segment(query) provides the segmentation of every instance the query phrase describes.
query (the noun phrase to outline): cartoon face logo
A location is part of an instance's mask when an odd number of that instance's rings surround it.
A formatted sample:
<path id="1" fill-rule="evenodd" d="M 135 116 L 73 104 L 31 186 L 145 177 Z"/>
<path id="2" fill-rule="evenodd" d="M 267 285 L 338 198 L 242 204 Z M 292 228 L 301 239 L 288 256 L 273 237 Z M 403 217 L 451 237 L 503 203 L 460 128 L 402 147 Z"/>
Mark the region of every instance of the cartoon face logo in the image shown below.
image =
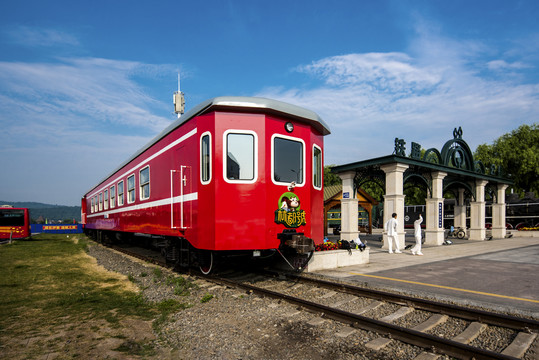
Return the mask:
<path id="1" fill-rule="evenodd" d="M 279 197 L 278 204 L 278 208 L 275 212 L 275 222 L 278 224 L 282 224 L 288 228 L 296 228 L 302 225 L 306 225 L 306 215 L 305 211 L 300 209 L 300 201 L 299 197 L 295 194 L 291 192 L 286 192 Z"/>
<path id="2" fill-rule="evenodd" d="M 282 194 L 279 200 L 279 208 L 286 211 L 299 211 L 300 209 L 300 201 L 297 195 L 293 193 L 289 192 Z"/>

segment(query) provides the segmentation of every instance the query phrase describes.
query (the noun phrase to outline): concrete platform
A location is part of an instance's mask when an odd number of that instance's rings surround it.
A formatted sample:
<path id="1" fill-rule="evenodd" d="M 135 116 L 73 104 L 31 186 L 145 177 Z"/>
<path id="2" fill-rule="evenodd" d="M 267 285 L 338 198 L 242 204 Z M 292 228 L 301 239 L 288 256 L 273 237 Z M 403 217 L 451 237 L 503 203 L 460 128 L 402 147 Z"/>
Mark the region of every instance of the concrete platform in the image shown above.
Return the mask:
<path id="1" fill-rule="evenodd" d="M 361 236 L 361 240 L 367 240 L 370 255 L 369 263 L 312 272 L 317 275 L 332 278 L 337 278 L 368 287 L 393 291 L 430 298 L 445 300 L 464 305 L 469 304 L 495 310 L 539 319 L 539 237 L 515 237 L 507 239 L 495 239 L 488 241 L 453 240 L 453 245 L 431 246 L 424 246 L 422 250 L 424 256 L 413 256 L 409 250 L 404 250 L 402 254 L 391 254 L 382 249 L 379 235 Z M 406 244 L 413 244 L 413 237 L 406 237 Z"/>

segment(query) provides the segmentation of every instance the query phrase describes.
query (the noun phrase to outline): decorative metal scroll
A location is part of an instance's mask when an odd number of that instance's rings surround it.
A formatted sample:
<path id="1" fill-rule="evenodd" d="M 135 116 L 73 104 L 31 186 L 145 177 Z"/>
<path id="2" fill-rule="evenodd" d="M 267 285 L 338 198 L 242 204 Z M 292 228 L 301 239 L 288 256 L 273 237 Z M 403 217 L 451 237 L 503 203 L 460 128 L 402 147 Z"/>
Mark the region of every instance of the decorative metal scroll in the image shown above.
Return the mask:
<path id="1" fill-rule="evenodd" d="M 422 159 L 423 161 L 441 165 L 442 164 L 442 160 L 441 155 L 438 150 L 434 148 L 427 149 Z"/>
<path id="2" fill-rule="evenodd" d="M 427 190 L 427 194 L 432 194 L 432 177 L 430 172 L 426 171 L 421 171 L 415 167 L 410 167 L 404 172 L 403 177 L 403 183 L 412 182 L 425 186 L 426 190 Z"/>
<path id="3" fill-rule="evenodd" d="M 453 132 L 454 139 L 462 139 L 463 132 L 461 127 L 460 126 L 457 130 L 456 127 Z"/>
<path id="4" fill-rule="evenodd" d="M 385 182 L 386 178 L 384 172 L 378 168 L 368 167 L 369 168 L 364 168 L 357 170 L 354 180 L 354 193 L 357 193 L 357 189 L 362 188 L 363 184 L 371 182 L 376 184 L 385 194 Z"/>
<path id="5" fill-rule="evenodd" d="M 453 167 L 459 169 L 473 171 L 474 162 L 472 153 L 468 145 L 462 138 L 462 130 L 459 126 L 459 130 L 455 129 L 453 133 L 455 139 L 446 142 L 441 152 L 441 156 L 443 164 L 447 166 Z"/>
<path id="6" fill-rule="evenodd" d="M 471 186 L 469 183 L 463 182 L 459 180 L 444 180 L 444 186 L 443 191 L 444 193 L 448 191 L 453 193 L 453 194 L 457 200 L 458 198 L 458 192 L 457 192 L 453 190 L 463 188 L 465 192 L 464 193 L 464 198 L 471 198 L 476 199 L 475 195 L 475 187 Z M 458 205 L 462 205 L 464 204 L 460 204 Z"/>
<path id="7" fill-rule="evenodd" d="M 501 167 L 494 165 L 487 169 L 480 161 L 474 161 L 473 154 L 468 145 L 462 138 L 463 134 L 462 128 L 458 127 L 453 130 L 453 139 L 446 142 L 442 148 L 441 152 L 434 148 L 427 149 L 421 157 L 421 145 L 414 142 L 411 143 L 411 151 L 409 155 L 410 158 L 430 163 L 442 165 L 462 170 L 472 171 L 481 174 L 489 174 L 495 176 L 502 176 L 503 170 Z M 404 139 L 395 138 L 395 145 L 393 154 L 400 156 L 406 156 L 406 143 Z"/>

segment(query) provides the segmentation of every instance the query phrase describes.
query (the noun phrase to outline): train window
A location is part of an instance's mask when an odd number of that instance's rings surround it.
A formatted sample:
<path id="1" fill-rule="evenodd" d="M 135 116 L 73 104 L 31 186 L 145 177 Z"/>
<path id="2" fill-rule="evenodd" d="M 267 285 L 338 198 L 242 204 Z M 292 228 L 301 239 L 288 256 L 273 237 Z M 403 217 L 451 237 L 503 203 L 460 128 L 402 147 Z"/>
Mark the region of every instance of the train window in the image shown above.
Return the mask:
<path id="1" fill-rule="evenodd" d="M 148 199 L 150 196 L 150 170 L 149 165 L 141 170 L 139 174 L 140 198 L 142 200 Z"/>
<path id="2" fill-rule="evenodd" d="M 104 193 L 104 210 L 108 210 L 108 190 L 105 190 Z"/>
<path id="3" fill-rule="evenodd" d="M 111 188 L 110 186 L 110 207 L 113 208 L 115 207 L 115 198 L 116 200 L 115 193 L 115 188 L 114 184 Z"/>
<path id="4" fill-rule="evenodd" d="M 94 211 L 94 206 L 95 204 L 93 196 L 91 199 L 91 205 L 90 210 L 91 208 L 91 213 L 95 212 Z"/>
<path id="5" fill-rule="evenodd" d="M 322 153 L 321 148 L 315 145 L 314 144 L 313 151 L 313 184 L 314 188 L 320 190 L 322 187 Z"/>
<path id="6" fill-rule="evenodd" d="M 123 180 L 119 182 L 118 183 L 118 206 L 120 206 L 124 205 L 124 182 Z"/>
<path id="7" fill-rule="evenodd" d="M 233 130 L 225 132 L 226 145 L 225 160 L 226 166 L 224 170 L 225 172 L 225 180 L 235 182 L 252 183 L 256 181 L 257 167 L 256 156 L 257 140 L 255 132 L 246 131 L 242 131 L 242 133 L 238 133 Z"/>
<path id="8" fill-rule="evenodd" d="M 211 133 L 204 133 L 201 138 L 201 171 L 201 184 L 208 184 L 211 180 L 211 164 L 212 160 L 211 153 Z"/>
<path id="9" fill-rule="evenodd" d="M 94 211 L 97 212 L 98 210 L 98 195 L 95 195 L 94 199 L 95 209 Z"/>
<path id="10" fill-rule="evenodd" d="M 127 203 L 133 203 L 135 200 L 135 175 L 132 175 L 127 178 Z"/>
<path id="11" fill-rule="evenodd" d="M 103 193 L 99 193 L 99 211 L 102 211 L 103 209 Z"/>
<path id="12" fill-rule="evenodd" d="M 304 185 L 304 147 L 305 149 L 304 143 L 301 139 L 297 139 L 280 135 L 278 136 L 274 135 L 272 143 L 272 165 L 273 181 L 276 183 L 284 183 L 288 184 L 294 182 L 298 185 Z"/>

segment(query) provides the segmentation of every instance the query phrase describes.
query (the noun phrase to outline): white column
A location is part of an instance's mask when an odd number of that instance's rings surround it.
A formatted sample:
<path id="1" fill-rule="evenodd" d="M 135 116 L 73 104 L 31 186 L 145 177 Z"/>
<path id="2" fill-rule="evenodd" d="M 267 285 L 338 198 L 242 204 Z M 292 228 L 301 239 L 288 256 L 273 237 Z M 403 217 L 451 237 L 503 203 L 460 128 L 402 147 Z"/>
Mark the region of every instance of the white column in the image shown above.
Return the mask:
<path id="1" fill-rule="evenodd" d="M 343 188 L 343 196 L 341 200 L 341 230 L 340 239 L 349 241 L 357 238 L 359 233 L 358 228 L 358 200 L 354 193 L 354 182 L 355 172 L 347 172 L 339 174 L 339 176 L 342 180 Z"/>
<path id="2" fill-rule="evenodd" d="M 444 241 L 443 212 L 443 205 L 444 201 L 443 194 L 443 179 L 447 176 L 446 172 L 431 172 L 432 182 L 432 197 L 426 200 L 426 221 L 425 240 L 425 244 L 432 245 L 442 245 Z"/>
<path id="3" fill-rule="evenodd" d="M 400 249 L 404 249 L 405 244 L 404 215 L 405 197 L 403 193 L 403 173 L 409 166 L 404 164 L 394 163 L 395 164 L 384 165 L 380 167 L 386 173 L 386 193 L 384 197 L 384 203 L 383 222 L 384 224 L 391 218 L 392 212 L 397 214 L 398 227 L 397 229 L 398 235 L 398 239 L 397 239 Z M 383 238 L 383 248 L 388 249 L 387 233 L 384 229 Z"/>
<path id="4" fill-rule="evenodd" d="M 485 240 L 486 236 L 485 221 L 486 212 L 485 211 L 485 187 L 488 181 L 484 180 L 477 180 L 475 185 L 476 201 L 470 204 L 470 219 L 469 240 Z"/>
<path id="5" fill-rule="evenodd" d="M 458 201 L 456 206 L 455 204 L 454 213 L 454 227 L 457 228 L 461 228 L 465 230 L 466 230 L 466 206 L 464 196 L 465 189 L 459 187 L 458 192 Z"/>
<path id="6" fill-rule="evenodd" d="M 497 185 L 497 203 L 492 205 L 492 234 L 493 238 L 505 238 L 506 234 L 506 212 L 505 195 L 505 191 L 509 185 L 501 184 Z"/>

